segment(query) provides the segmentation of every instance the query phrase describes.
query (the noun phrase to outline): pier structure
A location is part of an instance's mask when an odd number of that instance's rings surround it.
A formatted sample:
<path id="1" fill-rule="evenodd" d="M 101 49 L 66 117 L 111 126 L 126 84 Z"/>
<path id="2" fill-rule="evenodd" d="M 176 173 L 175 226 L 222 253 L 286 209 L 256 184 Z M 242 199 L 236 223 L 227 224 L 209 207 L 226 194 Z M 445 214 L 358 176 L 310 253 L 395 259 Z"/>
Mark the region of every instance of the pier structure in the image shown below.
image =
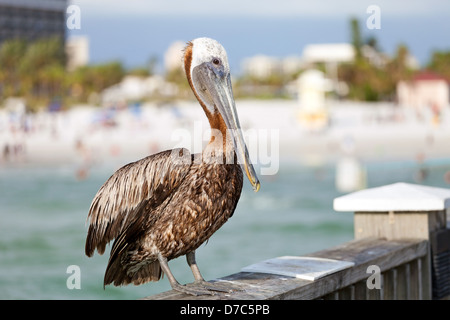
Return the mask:
<path id="1" fill-rule="evenodd" d="M 274 258 L 245 267 L 240 272 L 211 281 L 220 281 L 242 289 L 229 294 L 221 293 L 216 295 L 192 297 L 173 290 L 144 298 L 160 300 L 181 299 L 222 299 L 239 300 L 243 299 L 258 300 L 276 299 L 280 300 L 297 299 L 367 300 L 415 300 L 450 299 L 450 222 L 448 213 L 450 209 L 450 189 L 437 188 L 405 183 L 397 183 L 390 185 L 358 191 L 334 199 L 334 210 L 340 212 L 354 212 L 354 240 L 304 256 L 287 256 Z"/>

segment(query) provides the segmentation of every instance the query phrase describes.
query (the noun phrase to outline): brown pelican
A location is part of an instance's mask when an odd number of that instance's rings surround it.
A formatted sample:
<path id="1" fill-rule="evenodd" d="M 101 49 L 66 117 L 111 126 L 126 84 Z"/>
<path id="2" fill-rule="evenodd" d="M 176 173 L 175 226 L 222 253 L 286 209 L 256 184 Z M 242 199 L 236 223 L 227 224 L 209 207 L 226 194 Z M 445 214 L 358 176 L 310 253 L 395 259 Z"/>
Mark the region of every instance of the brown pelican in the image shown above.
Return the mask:
<path id="1" fill-rule="evenodd" d="M 225 50 L 217 41 L 207 38 L 198 38 L 188 43 L 184 53 L 184 66 L 188 82 L 208 119 L 213 133 L 210 141 L 201 154 L 192 155 L 185 149 L 167 150 L 126 165 L 115 172 L 98 191 L 92 202 L 88 216 L 89 224 L 85 250 L 87 256 L 91 257 L 96 250 L 103 255 L 107 243 L 114 239 L 104 279 L 104 284 L 125 285 L 132 283 L 136 285 L 158 280 L 164 272 L 174 290 L 196 295 L 207 294 L 223 290 L 218 282 L 208 283 L 203 278 L 195 261 L 195 250 L 226 222 L 233 214 L 240 196 L 243 183 L 243 169 L 255 191 L 259 190 L 260 185 L 250 160 L 240 127 L 231 85 L 230 70 Z M 167 262 L 184 254 L 195 278 L 194 284 L 182 285 L 175 279 Z"/>

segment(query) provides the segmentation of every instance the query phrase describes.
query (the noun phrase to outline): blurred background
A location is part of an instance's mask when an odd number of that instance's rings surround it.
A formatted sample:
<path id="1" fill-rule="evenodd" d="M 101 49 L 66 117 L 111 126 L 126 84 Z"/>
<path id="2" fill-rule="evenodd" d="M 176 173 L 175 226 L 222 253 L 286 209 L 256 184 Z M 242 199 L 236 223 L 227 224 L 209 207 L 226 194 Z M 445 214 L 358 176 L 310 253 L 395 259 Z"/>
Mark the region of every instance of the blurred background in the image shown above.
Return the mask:
<path id="1" fill-rule="evenodd" d="M 183 146 L 197 153 L 208 139 L 206 118 L 191 92 L 181 67 L 182 51 L 188 41 L 203 36 L 217 39 L 227 50 L 238 112 L 244 132 L 257 133 L 256 142 L 249 145 L 261 182 L 261 191 L 255 195 L 246 181 L 235 215 L 198 252 L 198 263 L 207 280 L 231 274 L 252 263 L 282 255 L 303 255 L 353 239 L 353 214 L 333 212 L 333 199 L 345 193 L 402 181 L 446 188 L 450 187 L 450 116 L 449 97 L 450 65 L 450 3 L 444 0 L 420 1 L 287 1 L 194 1 L 40 0 L 0 0 L 0 299 L 136 299 L 170 289 L 167 279 L 137 287 L 103 288 L 103 278 L 109 254 L 88 259 L 84 254 L 87 212 L 95 193 L 111 174 L 121 166 L 156 152 Z M 183 257 L 170 263 L 179 282 L 192 282 L 192 275 Z M 81 289 L 69 289 L 66 283 L 71 265 L 79 266 Z"/>

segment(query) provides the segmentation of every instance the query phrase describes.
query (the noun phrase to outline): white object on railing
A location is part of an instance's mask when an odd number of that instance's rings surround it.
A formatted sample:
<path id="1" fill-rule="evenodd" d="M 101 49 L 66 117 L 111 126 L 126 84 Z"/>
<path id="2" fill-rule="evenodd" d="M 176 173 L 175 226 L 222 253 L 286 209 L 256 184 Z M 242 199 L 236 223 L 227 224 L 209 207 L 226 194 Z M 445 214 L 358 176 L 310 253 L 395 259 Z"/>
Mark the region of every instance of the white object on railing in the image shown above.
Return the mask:
<path id="1" fill-rule="evenodd" d="M 424 211 L 443 210 L 450 207 L 450 189 L 439 188 L 413 184 L 405 183 L 397 183 L 389 185 L 359 191 L 336 198 L 333 204 L 335 211 L 368 212 L 413 211 Z"/>
<path id="2" fill-rule="evenodd" d="M 313 257 L 283 256 L 259 262 L 243 268 L 241 272 L 253 272 L 275 274 L 298 278 L 306 280 L 313 281 L 325 276 L 350 267 L 354 267 L 355 263 L 350 261 L 346 261 Z"/>
<path id="3" fill-rule="evenodd" d="M 445 229 L 447 225 L 446 215 L 450 208 L 450 189 L 439 188 L 405 183 L 396 183 L 390 185 L 358 191 L 334 199 L 334 210 L 339 211 L 354 211 L 354 234 L 356 239 L 367 237 L 385 238 L 389 240 L 411 238 L 430 239 L 430 234 L 435 231 Z"/>

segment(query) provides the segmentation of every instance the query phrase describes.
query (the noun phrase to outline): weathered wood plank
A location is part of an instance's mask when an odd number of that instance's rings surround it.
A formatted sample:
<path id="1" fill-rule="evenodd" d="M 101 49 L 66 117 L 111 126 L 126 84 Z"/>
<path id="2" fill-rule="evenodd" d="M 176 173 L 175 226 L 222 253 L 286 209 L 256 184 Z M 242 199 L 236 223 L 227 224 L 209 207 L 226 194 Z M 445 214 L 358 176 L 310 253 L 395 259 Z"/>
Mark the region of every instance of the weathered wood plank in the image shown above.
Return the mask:
<path id="1" fill-rule="evenodd" d="M 383 295 L 383 299 L 386 300 L 395 300 L 396 298 L 396 269 L 394 268 L 395 269 L 388 270 L 384 273 L 383 274 L 383 288 L 384 286 Z"/>
<path id="2" fill-rule="evenodd" d="M 339 300 L 339 293 L 340 292 L 337 291 L 333 292 L 322 297 L 321 299 L 326 300 Z"/>
<path id="3" fill-rule="evenodd" d="M 428 250 L 427 254 L 421 258 L 420 257 L 421 273 L 422 273 L 421 280 L 421 298 L 425 300 L 429 300 L 432 299 L 432 287 L 431 266 L 431 257 L 430 250 Z"/>
<path id="4" fill-rule="evenodd" d="M 339 295 L 339 300 L 354 300 L 354 290 L 355 290 L 353 285 L 350 285 L 338 291 Z"/>
<path id="5" fill-rule="evenodd" d="M 381 300 L 382 298 L 382 289 L 372 288 L 374 289 L 367 289 L 367 295 L 366 293 L 367 300 Z"/>
<path id="6" fill-rule="evenodd" d="M 389 240 L 408 238 L 414 238 L 429 239 L 429 233 L 445 226 L 445 211 L 433 211 L 431 212 L 387 212 L 383 213 L 365 212 L 355 212 L 354 219 L 354 233 L 355 239 L 359 239 L 369 237 L 376 237 L 385 238 Z"/>
<path id="7" fill-rule="evenodd" d="M 207 299 L 253 299 L 257 300 L 266 299 L 315 299 L 326 296 L 330 293 L 362 281 L 368 277 L 367 268 L 371 265 L 378 265 L 382 272 L 391 269 L 415 259 L 426 256 L 429 242 L 417 239 L 389 241 L 371 238 L 356 240 L 328 249 L 311 254 L 309 256 L 351 261 L 355 263 L 354 267 L 343 270 L 314 281 L 310 281 L 276 275 L 257 273 L 242 272 L 218 279 L 240 287 L 244 290 L 230 294 L 220 294 L 213 296 L 206 296 L 194 297 L 171 291 L 148 297 L 144 299 L 196 299 L 200 300 Z"/>
<path id="8" fill-rule="evenodd" d="M 367 285 L 366 280 L 363 280 L 358 282 L 354 284 L 355 289 L 355 300 L 367 300 Z"/>
<path id="9" fill-rule="evenodd" d="M 408 275 L 409 269 L 407 264 L 403 264 L 405 265 L 400 265 L 397 269 L 396 285 L 397 291 L 396 299 L 399 300 L 403 300 L 408 299 Z"/>
<path id="10" fill-rule="evenodd" d="M 420 289 L 421 285 L 419 265 L 419 260 L 421 259 L 417 259 L 412 261 L 409 263 L 409 285 L 410 283 L 409 292 L 410 292 L 409 299 L 415 300 L 419 300 L 420 298 Z"/>

